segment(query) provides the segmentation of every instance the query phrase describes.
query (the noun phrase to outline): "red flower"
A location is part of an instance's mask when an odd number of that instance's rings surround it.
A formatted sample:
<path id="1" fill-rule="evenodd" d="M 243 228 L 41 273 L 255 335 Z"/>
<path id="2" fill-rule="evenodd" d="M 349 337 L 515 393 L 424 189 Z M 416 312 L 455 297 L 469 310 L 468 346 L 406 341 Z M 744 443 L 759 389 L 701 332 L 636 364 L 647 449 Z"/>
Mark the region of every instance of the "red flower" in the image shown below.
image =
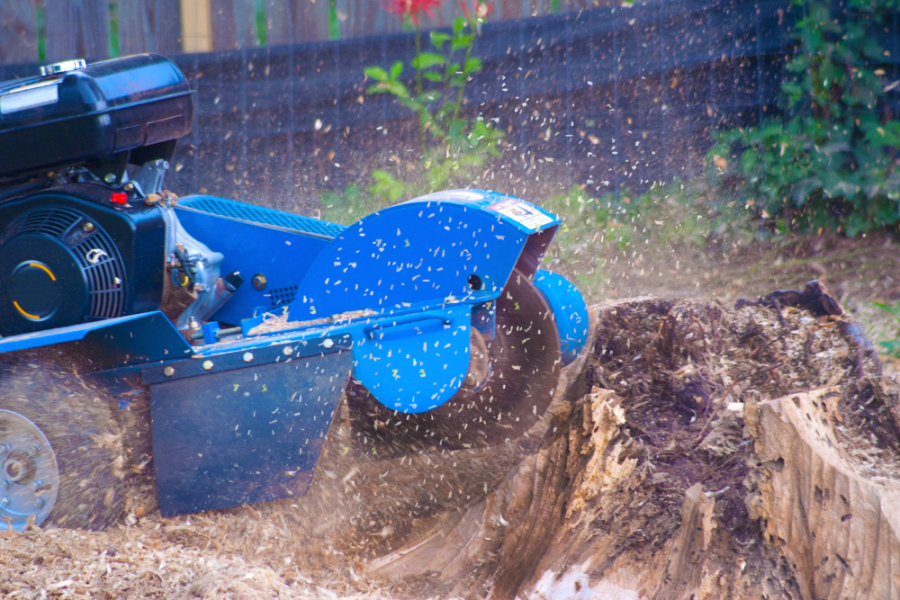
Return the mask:
<path id="1" fill-rule="evenodd" d="M 439 5 L 441 0 L 384 0 L 384 7 L 388 12 L 403 15 L 408 15 L 415 24 L 419 25 L 418 14 L 423 11 L 430 17 L 432 16 L 432 10 Z"/>
<path id="2" fill-rule="evenodd" d="M 473 14 L 478 23 L 484 22 L 489 15 L 493 12 L 495 4 L 478 0 L 472 0 L 472 8 L 471 13 L 465 1 L 466 0 L 460 0 L 460 6 L 463 13 L 467 20 L 473 21 Z"/>

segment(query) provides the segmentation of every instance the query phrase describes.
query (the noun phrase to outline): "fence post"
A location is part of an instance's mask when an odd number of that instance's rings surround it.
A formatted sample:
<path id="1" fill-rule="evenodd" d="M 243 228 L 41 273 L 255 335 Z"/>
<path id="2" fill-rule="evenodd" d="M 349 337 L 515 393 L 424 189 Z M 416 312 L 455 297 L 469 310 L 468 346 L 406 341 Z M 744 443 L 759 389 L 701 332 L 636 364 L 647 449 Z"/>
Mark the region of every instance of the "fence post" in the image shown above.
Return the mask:
<path id="1" fill-rule="evenodd" d="M 212 51 L 213 47 L 212 21 L 210 0 L 181 0 L 180 14 L 181 20 L 181 41 L 183 52 L 188 53 L 203 53 Z"/>
<path id="2" fill-rule="evenodd" d="M 35 62 L 38 58 L 37 47 L 37 31 L 35 6 L 31 0 L 0 0 L 0 64 Z"/>
<path id="3" fill-rule="evenodd" d="M 76 58 L 101 59 L 109 57 L 110 35 L 109 23 L 110 19 L 109 0 L 48 0 L 45 4 L 46 34 L 46 60 L 51 61 L 58 61 Z"/>
<path id="4" fill-rule="evenodd" d="M 329 39 L 329 5 L 328 0 L 286 0 L 292 3 L 293 9 L 294 43 L 322 41 Z"/>
<path id="5" fill-rule="evenodd" d="M 257 45 L 256 24 L 252 0 L 223 0 L 212 3 L 212 20 L 213 48 L 217 50 L 228 50 L 247 47 L 253 47 Z"/>

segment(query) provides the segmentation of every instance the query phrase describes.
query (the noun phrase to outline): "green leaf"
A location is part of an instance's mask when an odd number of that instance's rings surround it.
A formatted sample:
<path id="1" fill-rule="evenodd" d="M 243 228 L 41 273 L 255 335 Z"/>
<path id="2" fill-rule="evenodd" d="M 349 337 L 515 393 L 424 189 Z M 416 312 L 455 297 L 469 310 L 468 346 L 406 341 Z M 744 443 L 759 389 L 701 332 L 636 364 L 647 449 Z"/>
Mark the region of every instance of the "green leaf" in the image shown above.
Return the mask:
<path id="1" fill-rule="evenodd" d="M 759 161 L 759 156 L 755 149 L 746 149 L 741 157 L 740 166 L 743 173 L 747 175 L 755 174 Z"/>
<path id="2" fill-rule="evenodd" d="M 452 40 L 451 45 L 452 50 L 461 50 L 469 48 L 473 45 L 474 39 L 474 34 L 464 35 L 460 34 L 454 36 Z"/>
<path id="3" fill-rule="evenodd" d="M 441 98 L 441 92 L 437 90 L 430 90 L 423 93 L 417 98 L 425 102 L 434 102 Z"/>
<path id="4" fill-rule="evenodd" d="M 482 62 L 480 58 L 475 57 L 471 57 L 465 61 L 464 73 L 468 74 L 482 70 Z"/>
<path id="5" fill-rule="evenodd" d="M 803 93 L 803 89 L 800 84 L 796 82 L 791 82 L 790 81 L 782 83 L 782 90 L 787 94 L 793 96 L 799 96 Z"/>
<path id="6" fill-rule="evenodd" d="M 424 78 L 430 81 L 441 83 L 444 80 L 442 75 L 438 73 L 432 72 L 426 72 L 422 74 Z"/>
<path id="7" fill-rule="evenodd" d="M 365 75 L 377 81 L 385 82 L 388 78 L 388 73 L 382 68 L 378 66 L 367 67 L 364 71 Z"/>
<path id="8" fill-rule="evenodd" d="M 450 40 L 452 36 L 449 34 L 440 32 L 432 31 L 430 34 L 432 44 L 438 49 L 442 48 L 443 44 Z"/>
<path id="9" fill-rule="evenodd" d="M 389 81 L 385 82 L 381 82 L 367 89 L 368 93 L 383 93 L 388 92 L 399 98 L 409 98 L 409 93 L 406 87 L 402 82 L 396 81 Z"/>
<path id="10" fill-rule="evenodd" d="M 425 106 L 416 100 L 412 99 L 408 97 L 398 97 L 398 101 L 408 108 L 416 112 L 425 110 Z"/>
<path id="11" fill-rule="evenodd" d="M 427 69 L 433 66 L 444 64 L 445 58 L 439 54 L 426 52 L 422 52 L 412 60 L 412 66 L 417 69 Z"/>
<path id="12" fill-rule="evenodd" d="M 463 31 L 467 23 L 467 22 L 462 16 L 458 16 L 454 21 L 453 26 L 453 30 L 454 34 L 458 34 Z"/>
<path id="13" fill-rule="evenodd" d="M 403 68 L 403 63 L 399 61 L 393 64 L 390 71 L 390 79 L 396 80 L 402 72 Z"/>

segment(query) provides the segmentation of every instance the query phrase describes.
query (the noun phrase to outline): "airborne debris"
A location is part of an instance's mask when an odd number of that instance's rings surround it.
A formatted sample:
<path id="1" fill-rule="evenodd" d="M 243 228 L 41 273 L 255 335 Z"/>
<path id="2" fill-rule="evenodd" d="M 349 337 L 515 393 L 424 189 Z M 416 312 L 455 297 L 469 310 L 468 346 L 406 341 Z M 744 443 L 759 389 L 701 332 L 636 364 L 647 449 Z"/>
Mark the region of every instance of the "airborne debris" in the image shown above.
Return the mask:
<path id="1" fill-rule="evenodd" d="M 43 589 L 70 579 L 71 586 L 54 591 L 99 594 L 105 589 L 123 596 L 285 598 L 328 597 L 473 597 L 491 588 L 495 598 L 530 597 L 566 582 L 580 582 L 582 593 L 641 594 L 649 598 L 678 598 L 702 588 L 713 598 L 802 597 L 802 588 L 831 575 L 848 578 L 835 557 L 818 571 L 792 567 L 785 556 L 802 538 L 787 536 L 774 492 L 785 489 L 796 497 L 808 493 L 789 474 L 804 469 L 802 437 L 790 437 L 802 421 L 773 420 L 777 407 L 820 406 L 843 469 L 870 492 L 900 482 L 896 391 L 881 375 L 877 359 L 856 337 L 849 316 L 820 316 L 785 304 L 775 308 L 750 303 L 734 310 L 717 303 L 641 299 L 594 308 L 593 351 L 564 371 L 555 400 L 542 421 L 522 439 L 494 448 L 428 452 L 395 458 L 370 457 L 351 442 L 346 406 L 322 453 L 321 467 L 337 476 L 316 478 L 309 496 L 164 520 L 151 510 L 128 526 L 104 533 L 52 530 L 0 535 L 0 593 Z M 868 517 L 861 508 L 818 523 L 824 539 L 831 540 Z M 841 493 L 817 479 L 808 498 L 838 508 Z M 779 463 L 776 442 L 799 444 Z M 831 552 L 824 541 L 807 540 L 814 552 Z M 882 522 L 881 540 L 898 534 Z"/>

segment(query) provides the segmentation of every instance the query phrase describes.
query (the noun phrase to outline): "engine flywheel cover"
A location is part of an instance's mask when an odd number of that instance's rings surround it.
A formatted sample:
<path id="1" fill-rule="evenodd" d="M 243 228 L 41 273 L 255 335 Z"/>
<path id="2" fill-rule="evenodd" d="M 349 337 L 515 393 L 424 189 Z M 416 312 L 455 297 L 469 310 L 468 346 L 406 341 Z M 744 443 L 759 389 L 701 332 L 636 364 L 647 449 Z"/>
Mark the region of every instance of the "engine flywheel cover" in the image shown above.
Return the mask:
<path id="1" fill-rule="evenodd" d="M 88 309 L 88 289 L 86 280 L 73 255 L 59 240 L 40 234 L 27 234 L 14 237 L 0 246 L 0 281 L 7 282 L 0 290 L 0 331 L 4 335 L 13 335 L 81 323 Z"/>
<path id="2" fill-rule="evenodd" d="M 13 269 L 12 275 L 9 283 L 9 294 L 15 307 L 19 313 L 27 319 L 33 321 L 41 321 L 51 317 L 61 305 L 61 292 L 59 280 L 50 268 L 41 261 L 27 261 L 21 263 Z"/>

